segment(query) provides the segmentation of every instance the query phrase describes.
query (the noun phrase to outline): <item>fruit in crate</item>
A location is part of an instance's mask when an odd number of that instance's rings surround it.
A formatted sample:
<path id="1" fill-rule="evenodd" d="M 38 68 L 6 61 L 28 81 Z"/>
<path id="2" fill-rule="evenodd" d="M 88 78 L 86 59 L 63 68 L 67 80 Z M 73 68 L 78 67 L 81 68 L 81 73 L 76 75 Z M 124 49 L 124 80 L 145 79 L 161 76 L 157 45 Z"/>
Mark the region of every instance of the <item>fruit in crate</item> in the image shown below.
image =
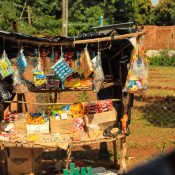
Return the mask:
<path id="1" fill-rule="evenodd" d="M 27 124 L 37 125 L 38 124 L 45 124 L 45 121 L 42 115 L 35 115 L 31 116 L 28 112 L 26 115 L 26 118 Z"/>

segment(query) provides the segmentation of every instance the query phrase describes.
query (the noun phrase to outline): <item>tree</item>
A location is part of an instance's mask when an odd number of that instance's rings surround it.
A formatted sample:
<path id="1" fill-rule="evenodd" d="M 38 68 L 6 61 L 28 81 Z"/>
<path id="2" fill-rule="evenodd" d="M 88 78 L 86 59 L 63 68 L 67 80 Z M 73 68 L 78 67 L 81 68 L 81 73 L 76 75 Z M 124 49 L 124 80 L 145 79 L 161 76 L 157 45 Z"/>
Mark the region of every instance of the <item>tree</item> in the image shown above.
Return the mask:
<path id="1" fill-rule="evenodd" d="M 157 6 L 156 6 L 154 10 L 155 24 L 160 25 L 174 25 L 175 23 L 175 1 L 173 0 L 161 0 Z"/>
<path id="2" fill-rule="evenodd" d="M 132 6 L 133 8 L 134 13 L 133 16 L 133 21 L 134 21 L 136 25 L 140 25 L 151 24 L 153 23 L 153 14 L 152 16 L 153 7 L 151 1 L 152 0 L 142 0 L 136 1 L 138 0 L 133 0 Z"/>

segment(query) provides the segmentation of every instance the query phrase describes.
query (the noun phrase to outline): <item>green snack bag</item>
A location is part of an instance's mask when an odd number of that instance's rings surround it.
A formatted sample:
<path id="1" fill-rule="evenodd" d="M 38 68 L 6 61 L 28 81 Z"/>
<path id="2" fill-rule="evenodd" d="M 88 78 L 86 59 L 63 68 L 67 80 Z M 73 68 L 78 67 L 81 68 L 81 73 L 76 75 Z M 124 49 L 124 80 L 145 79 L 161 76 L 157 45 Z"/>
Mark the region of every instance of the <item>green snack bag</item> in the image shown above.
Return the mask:
<path id="1" fill-rule="evenodd" d="M 86 175 L 87 171 L 86 173 L 86 169 L 87 168 L 83 167 L 81 169 L 81 175 Z"/>
<path id="2" fill-rule="evenodd" d="M 63 169 L 63 174 L 65 175 L 69 175 L 69 173 L 67 169 Z"/>
<path id="3" fill-rule="evenodd" d="M 70 163 L 70 172 L 74 172 L 75 167 L 75 163 Z"/>
<path id="4" fill-rule="evenodd" d="M 87 168 L 88 175 L 92 175 L 92 167 L 90 166 L 88 167 Z"/>
<path id="5" fill-rule="evenodd" d="M 78 168 L 74 168 L 74 175 L 80 175 L 79 170 Z"/>

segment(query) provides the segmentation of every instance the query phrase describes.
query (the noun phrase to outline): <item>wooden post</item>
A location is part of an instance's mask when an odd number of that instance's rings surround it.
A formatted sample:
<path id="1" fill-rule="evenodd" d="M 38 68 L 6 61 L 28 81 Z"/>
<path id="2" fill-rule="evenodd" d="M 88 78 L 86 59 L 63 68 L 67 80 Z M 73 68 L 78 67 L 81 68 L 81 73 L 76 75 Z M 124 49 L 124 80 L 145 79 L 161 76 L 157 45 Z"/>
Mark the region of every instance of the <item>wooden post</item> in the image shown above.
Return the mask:
<path id="1" fill-rule="evenodd" d="M 17 103 L 17 112 L 22 112 L 22 103 Z M 17 94 L 17 101 L 22 101 L 22 94 Z"/>
<path id="2" fill-rule="evenodd" d="M 31 7 L 29 6 L 27 6 L 27 11 L 28 19 L 28 23 L 31 27 Z"/>
<path id="3" fill-rule="evenodd" d="M 29 112 L 28 111 L 27 103 L 24 103 L 25 111 L 25 112 Z M 25 102 L 26 102 L 25 93 L 22 94 L 23 100 Z"/>
<path id="4" fill-rule="evenodd" d="M 117 157 L 117 146 L 116 141 L 117 140 L 113 141 L 113 147 L 114 161 L 114 168 L 118 169 L 117 168 L 117 160 L 118 162 Z"/>
<path id="5" fill-rule="evenodd" d="M 1 145 L 0 149 L 1 147 L 0 154 L 1 152 L 0 158 L 1 162 L 0 163 L 0 172 L 2 175 L 6 175 L 7 173 L 7 157 L 6 148 L 5 147 Z"/>
<path id="6" fill-rule="evenodd" d="M 62 0 L 62 36 L 67 37 L 68 35 L 68 29 L 67 31 L 68 25 L 68 0 Z"/>
<path id="7" fill-rule="evenodd" d="M 121 163 L 121 171 L 124 172 L 126 171 L 126 155 L 127 151 L 126 142 L 126 136 L 123 138 L 121 138 L 121 153 L 120 157 Z"/>
<path id="8" fill-rule="evenodd" d="M 4 103 L 2 101 L 0 104 L 0 121 L 2 121 L 4 117 Z"/>

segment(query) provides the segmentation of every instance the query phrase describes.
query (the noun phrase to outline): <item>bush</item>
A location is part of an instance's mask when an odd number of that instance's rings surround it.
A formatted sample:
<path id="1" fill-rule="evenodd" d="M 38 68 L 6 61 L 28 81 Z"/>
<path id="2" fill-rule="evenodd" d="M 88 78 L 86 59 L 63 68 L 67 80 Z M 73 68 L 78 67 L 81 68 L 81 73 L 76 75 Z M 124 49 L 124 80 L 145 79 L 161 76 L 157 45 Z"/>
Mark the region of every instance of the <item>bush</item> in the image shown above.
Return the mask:
<path id="1" fill-rule="evenodd" d="M 148 58 L 150 65 L 159 66 L 175 66 L 175 55 L 171 57 L 168 56 L 168 51 L 161 51 L 159 56 L 155 56 L 151 57 Z"/>

